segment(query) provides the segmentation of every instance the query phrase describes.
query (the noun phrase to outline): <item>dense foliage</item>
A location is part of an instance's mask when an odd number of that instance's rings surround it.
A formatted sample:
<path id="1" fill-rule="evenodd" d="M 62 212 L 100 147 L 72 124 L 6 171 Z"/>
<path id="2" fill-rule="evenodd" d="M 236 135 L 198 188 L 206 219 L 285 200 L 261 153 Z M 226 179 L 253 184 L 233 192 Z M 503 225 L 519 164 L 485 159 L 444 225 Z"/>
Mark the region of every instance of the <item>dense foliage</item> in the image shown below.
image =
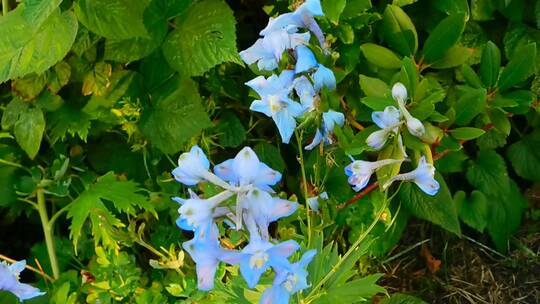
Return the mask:
<path id="1" fill-rule="evenodd" d="M 0 260 L 0 287 L 2 304 L 32 298 L 27 303 L 346 303 L 369 302 L 373 296 L 386 292 L 369 266 L 388 254 L 405 232 L 410 218 L 425 220 L 459 237 L 464 230 L 487 234 L 491 241 L 486 245 L 504 253 L 511 248 L 513 234 L 518 230 L 528 203 L 522 193 L 531 182 L 540 182 L 540 51 L 540 1 L 530 0 L 320 0 L 297 1 L 205 0 L 2 0 L 0 23 Z M 419 299 L 397 294 L 382 301 L 386 303 L 423 303 Z"/>

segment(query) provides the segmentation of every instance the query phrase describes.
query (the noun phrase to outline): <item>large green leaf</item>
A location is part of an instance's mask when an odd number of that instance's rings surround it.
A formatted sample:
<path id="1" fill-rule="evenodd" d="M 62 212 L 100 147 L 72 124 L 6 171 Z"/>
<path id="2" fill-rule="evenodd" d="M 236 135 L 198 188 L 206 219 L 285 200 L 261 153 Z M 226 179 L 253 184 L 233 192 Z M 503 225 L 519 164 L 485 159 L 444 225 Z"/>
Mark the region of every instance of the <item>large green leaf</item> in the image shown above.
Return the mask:
<path id="1" fill-rule="evenodd" d="M 492 87 L 496 84 L 499 74 L 500 66 L 501 62 L 501 58 L 499 49 L 495 43 L 488 41 L 482 53 L 480 68 L 480 76 L 483 83 L 486 87 Z"/>
<path id="2" fill-rule="evenodd" d="M 382 274 L 373 274 L 365 277 L 347 282 L 340 286 L 331 288 L 328 289 L 323 297 L 314 302 L 317 303 L 326 303 L 330 304 L 335 303 L 353 303 L 366 301 L 379 293 L 384 293 L 385 289 L 375 283 L 382 277 Z"/>
<path id="3" fill-rule="evenodd" d="M 335 25 L 339 24 L 340 15 L 341 15 L 347 3 L 347 0 L 323 0 L 321 4 L 326 17 Z"/>
<path id="4" fill-rule="evenodd" d="M 14 134 L 17 142 L 28 155 L 32 159 L 36 156 L 39 150 L 44 130 L 45 130 L 45 119 L 42 111 L 38 108 L 30 108 L 20 114 L 18 121 L 14 125 Z"/>
<path id="5" fill-rule="evenodd" d="M 536 43 L 531 43 L 522 47 L 521 47 L 514 52 L 511 59 L 507 65 L 501 73 L 498 84 L 499 89 L 503 91 L 526 79 L 534 72 L 535 66 L 534 61 L 536 57 Z"/>
<path id="6" fill-rule="evenodd" d="M 451 15 L 441 21 L 430 34 L 425 43 L 423 49 L 423 58 L 428 63 L 432 63 L 442 58 L 445 54 L 459 39 L 465 27 L 465 15 L 461 13 L 457 14 Z"/>
<path id="7" fill-rule="evenodd" d="M 135 1 L 125 0 L 80 0 L 75 3 L 74 9 L 80 22 L 91 31 L 107 38 L 118 39 L 127 39 L 137 37 L 148 37 L 147 31 L 143 23 L 143 14 L 145 9 L 151 0 L 139 0 Z"/>
<path id="8" fill-rule="evenodd" d="M 150 141 L 154 145 L 165 153 L 175 153 L 181 150 L 183 144 L 193 136 L 198 134 L 203 129 L 212 125 L 201 103 L 201 99 L 195 82 L 189 78 L 185 77 L 180 79 L 175 78 L 170 80 L 160 91 L 153 95 L 152 106 L 144 112 L 141 121 L 142 132 Z"/>
<path id="9" fill-rule="evenodd" d="M 455 121 L 456 124 L 461 126 L 469 124 L 472 120 L 474 118 L 484 110 L 486 106 L 486 90 L 482 88 L 480 89 L 468 90 L 458 99 L 455 107 L 454 108 L 456 112 Z"/>
<path id="10" fill-rule="evenodd" d="M 421 191 L 414 183 L 403 183 L 399 192 L 399 197 L 403 206 L 413 215 L 420 218 L 431 222 L 459 236 L 461 233 L 456 206 L 452 198 L 449 190 L 443 178 L 437 173 L 435 177 L 440 184 L 440 188 L 438 192 L 435 196 L 430 196 Z"/>
<path id="11" fill-rule="evenodd" d="M 526 136 L 521 140 L 511 145 L 508 149 L 507 154 L 512 166 L 518 175 L 523 178 L 534 181 L 540 181 L 540 131 L 533 134 Z"/>
<path id="12" fill-rule="evenodd" d="M 74 42 L 77 30 L 77 21 L 73 13 L 67 11 L 62 13 L 57 8 L 40 26 L 34 27 L 23 21 L 16 11 L 0 18 L 0 57 L 0 83 L 10 79 L 23 76 L 30 73 L 41 73 L 48 69 L 62 59 L 67 53 Z"/>
<path id="13" fill-rule="evenodd" d="M 466 176 L 468 181 L 478 189 L 486 194 L 499 195 L 503 195 L 509 192 L 510 182 L 504 160 L 501 156 L 494 151 L 490 150 L 480 150 L 476 159 L 469 164 Z"/>
<path id="14" fill-rule="evenodd" d="M 394 50 L 405 56 L 413 55 L 416 51 L 418 46 L 418 37 L 414 25 L 409 17 L 400 7 L 393 5 L 388 5 L 384 11 L 382 29 L 385 40 Z"/>
<path id="15" fill-rule="evenodd" d="M 489 211 L 488 206 L 488 202 L 486 196 L 481 192 L 476 190 L 471 193 L 471 195 L 468 199 L 466 193 L 462 191 L 458 191 L 454 196 L 454 200 L 459 210 L 459 216 L 461 220 L 469 226 L 473 228 L 482 233 L 486 227 L 488 218 Z"/>
<path id="16" fill-rule="evenodd" d="M 382 46 L 377 45 L 372 43 L 366 43 L 359 46 L 362 52 L 368 61 L 378 67 L 385 69 L 399 69 L 401 66 L 401 59 L 392 51 Z"/>
<path id="17" fill-rule="evenodd" d="M 168 36 L 163 46 L 163 51 L 166 59 L 173 68 L 183 74 L 191 76 L 197 76 L 202 74 L 218 64 L 225 62 L 236 62 L 241 64 L 236 47 L 235 19 L 231 10 L 225 2 L 221 0 L 204 0 L 195 3 L 182 14 L 177 20 L 176 28 Z"/>
<path id="18" fill-rule="evenodd" d="M 95 183 L 91 185 L 72 202 L 68 210 L 67 217 L 71 220 L 70 231 L 70 235 L 76 248 L 84 224 L 89 216 L 93 226 L 102 226 L 106 221 L 108 225 L 120 227 L 124 225 L 106 208 L 104 200 L 112 202 L 116 210 L 130 214 L 134 214 L 137 208 L 152 209 L 148 203 L 145 196 L 137 193 L 140 189 L 136 183 L 129 181 L 118 181 L 112 171 L 97 179 Z M 98 227 L 93 227 L 93 233 L 101 233 L 95 236 L 95 243 L 97 244 L 103 239 L 108 237 L 103 230 L 98 230 Z"/>

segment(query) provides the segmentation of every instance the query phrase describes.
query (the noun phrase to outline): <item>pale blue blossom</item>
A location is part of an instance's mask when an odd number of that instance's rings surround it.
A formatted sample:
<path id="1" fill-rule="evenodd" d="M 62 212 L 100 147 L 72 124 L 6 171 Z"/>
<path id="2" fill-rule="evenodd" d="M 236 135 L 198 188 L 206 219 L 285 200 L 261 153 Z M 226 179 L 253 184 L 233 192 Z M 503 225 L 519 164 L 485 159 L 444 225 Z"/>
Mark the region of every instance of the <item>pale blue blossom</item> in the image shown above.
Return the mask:
<path id="1" fill-rule="evenodd" d="M 314 68 L 318 67 L 318 63 L 312 51 L 308 47 L 304 45 L 301 45 L 296 48 L 296 58 L 295 73 L 301 73 L 306 72 Z"/>
<path id="2" fill-rule="evenodd" d="M 299 76 L 294 81 L 294 88 L 298 96 L 303 107 L 305 112 L 313 110 L 315 105 L 314 104 L 315 98 L 317 95 L 312 83 L 306 76 Z"/>
<path id="3" fill-rule="evenodd" d="M 397 101 L 399 108 L 406 121 L 407 128 L 411 134 L 417 137 L 423 136 L 425 132 L 425 129 L 422 123 L 418 119 L 414 117 L 410 114 L 405 106 L 405 104 L 407 97 L 407 92 L 406 88 L 403 84 L 398 82 L 392 88 L 392 94 L 393 98 Z"/>
<path id="4" fill-rule="evenodd" d="M 5 262 L 0 262 L 0 290 L 4 290 L 13 294 L 21 301 L 27 300 L 36 297 L 46 294 L 42 292 L 39 289 L 27 284 L 19 282 L 19 277 L 21 272 L 25 269 L 26 265 L 26 260 L 21 260 L 10 265 Z"/>
<path id="5" fill-rule="evenodd" d="M 344 125 L 345 118 L 343 113 L 338 112 L 331 110 L 322 114 L 323 120 L 322 126 L 316 130 L 315 136 L 310 144 L 305 147 L 306 150 L 311 150 L 318 145 L 319 145 L 323 140 L 325 144 L 332 144 L 333 142 L 332 136 L 334 127 L 337 125 L 341 127 Z"/>
<path id="6" fill-rule="evenodd" d="M 345 168 L 345 174 L 349 177 L 348 180 L 349 184 L 353 186 L 353 189 L 358 192 L 367 186 L 372 174 L 381 167 L 389 165 L 403 162 L 403 159 L 400 160 L 396 159 L 386 159 L 373 162 L 366 161 L 360 160 L 355 160 L 351 158 L 354 161 Z"/>
<path id="7" fill-rule="evenodd" d="M 390 179 L 383 185 L 383 189 L 385 189 L 391 185 L 395 181 L 411 181 L 415 183 L 422 191 L 429 195 L 435 195 L 438 191 L 440 187 L 439 183 L 435 180 L 434 176 L 435 172 L 435 167 L 431 164 L 427 162 L 425 156 L 422 156 L 419 160 L 418 165 L 416 169 L 407 173 L 400 174 L 395 176 Z"/>
<path id="8" fill-rule="evenodd" d="M 318 195 L 319 196 L 310 197 L 307 199 L 307 203 L 312 210 L 316 212 L 318 212 L 319 208 L 319 200 L 328 200 L 328 196 L 327 192 L 323 192 Z"/>
<path id="9" fill-rule="evenodd" d="M 330 90 L 334 90 L 336 87 L 336 79 L 334 74 L 331 69 L 328 68 L 321 64 L 318 64 L 317 70 L 316 71 L 312 76 L 314 82 L 314 86 L 315 90 L 320 91 L 323 87 L 327 87 Z"/>
<path id="10" fill-rule="evenodd" d="M 387 140 L 391 134 L 398 134 L 399 125 L 401 124 L 400 117 L 400 111 L 396 108 L 392 106 L 388 106 L 382 111 L 376 111 L 372 113 L 372 120 L 381 130 L 376 131 L 370 134 L 366 140 L 366 143 L 372 148 L 376 150 L 380 150 L 385 144 Z"/>

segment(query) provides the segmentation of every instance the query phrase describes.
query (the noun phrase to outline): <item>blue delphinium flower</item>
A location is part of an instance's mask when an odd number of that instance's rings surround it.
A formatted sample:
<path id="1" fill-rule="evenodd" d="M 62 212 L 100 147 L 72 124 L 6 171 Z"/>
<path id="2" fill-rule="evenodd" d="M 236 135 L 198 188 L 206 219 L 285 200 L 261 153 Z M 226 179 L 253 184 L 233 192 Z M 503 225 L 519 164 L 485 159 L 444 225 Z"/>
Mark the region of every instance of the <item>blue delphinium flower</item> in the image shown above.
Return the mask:
<path id="1" fill-rule="evenodd" d="M 392 106 L 387 106 L 382 112 L 378 111 L 372 113 L 372 120 L 381 130 L 376 131 L 370 134 L 366 140 L 366 143 L 372 148 L 376 150 L 382 149 L 386 142 L 390 134 L 394 133 L 399 136 L 398 129 L 401 123 L 400 118 L 400 111 L 396 108 Z"/>
<path id="2" fill-rule="evenodd" d="M 314 109 L 314 103 L 317 93 L 314 88 L 312 82 L 305 76 L 300 76 L 295 79 L 293 85 L 296 92 L 304 109 L 305 112 L 310 111 Z"/>
<path id="3" fill-rule="evenodd" d="M 296 127 L 296 122 L 295 118 L 303 114 L 304 111 L 302 105 L 292 100 L 289 96 L 293 87 L 294 72 L 290 70 L 285 70 L 279 76 L 273 75 L 268 78 L 260 76 L 246 83 L 250 87 L 258 93 L 261 99 L 253 101 L 250 107 L 251 110 L 262 113 L 273 119 L 277 126 L 283 143 L 288 143 Z"/>
<path id="4" fill-rule="evenodd" d="M 259 39 L 249 48 L 239 53 L 242 60 L 248 64 L 252 64 L 256 62 L 259 69 L 264 70 L 271 71 L 277 68 L 281 59 L 283 52 L 288 49 L 295 49 L 297 46 L 309 43 L 310 35 L 309 33 L 300 33 L 290 34 L 284 30 L 276 30 Z"/>
<path id="5" fill-rule="evenodd" d="M 315 90 L 320 91 L 323 87 L 327 87 L 328 89 L 333 90 L 336 88 L 336 79 L 334 74 L 331 69 L 328 68 L 321 64 L 318 64 L 317 69 L 313 74 L 312 77 L 314 82 L 314 86 Z"/>
<path id="6" fill-rule="evenodd" d="M 405 106 L 405 102 L 407 98 L 407 92 L 406 88 L 403 84 L 398 82 L 392 88 L 392 96 L 397 102 L 401 112 L 405 119 L 407 128 L 411 134 L 417 137 L 421 137 L 425 133 L 425 129 L 422 123 L 416 118 L 411 115 L 408 111 Z"/>
<path id="7" fill-rule="evenodd" d="M 26 266 L 26 260 L 22 260 L 9 265 L 5 262 L 0 262 L 0 290 L 2 290 L 13 293 L 20 301 L 28 300 L 29 299 L 40 296 L 45 294 L 45 292 L 41 292 L 39 289 L 27 284 L 19 282 L 19 277 L 20 273 L 24 270 Z"/>
<path id="8" fill-rule="evenodd" d="M 309 250 L 304 253 L 300 260 L 296 263 L 291 264 L 287 263 L 276 269 L 276 276 L 272 286 L 264 291 L 259 303 L 262 304 L 288 304 L 289 302 L 290 296 L 301 290 L 305 289 L 309 287 L 307 280 L 308 273 L 306 269 L 307 265 L 311 262 L 316 253 L 316 250 Z"/>
<path id="9" fill-rule="evenodd" d="M 295 73 L 301 73 L 306 72 L 318 66 L 319 65 L 312 51 L 308 47 L 304 45 L 301 45 L 296 48 L 296 56 Z"/>
<path id="10" fill-rule="evenodd" d="M 317 38 L 322 48 L 325 48 L 325 43 L 324 34 L 315 20 L 314 17 L 319 16 L 324 16 L 321 5 L 320 0 L 307 0 L 294 11 L 294 12 L 283 14 L 275 18 L 270 19 L 267 26 L 260 32 L 260 35 L 264 36 L 276 30 L 285 30 L 291 33 L 297 32 L 299 28 L 305 28 L 312 32 Z"/>
<path id="11" fill-rule="evenodd" d="M 222 187 L 227 187 L 227 184 L 209 171 L 210 164 L 204 152 L 201 148 L 196 145 L 191 148 L 190 152 L 186 152 L 181 154 L 178 160 L 178 167 L 173 170 L 172 174 L 177 181 L 188 186 L 193 186 L 204 180 L 206 180 Z"/>
<path id="12" fill-rule="evenodd" d="M 307 200 L 307 202 L 311 210 L 318 212 L 319 208 L 319 201 L 320 199 L 324 200 L 328 200 L 329 197 L 328 196 L 327 192 L 323 192 L 318 195 L 319 196 L 309 197 Z"/>
<path id="13" fill-rule="evenodd" d="M 348 182 L 352 185 L 354 190 L 357 192 L 366 187 L 373 173 L 380 168 L 387 165 L 399 163 L 403 162 L 403 160 L 391 159 L 386 159 L 373 162 L 351 159 L 354 161 L 345 168 L 345 174 L 349 177 Z"/>
<path id="14" fill-rule="evenodd" d="M 424 192 L 429 195 L 435 195 L 438 191 L 440 187 L 439 183 L 435 180 L 434 176 L 435 172 L 435 167 L 431 164 L 427 162 L 425 156 L 422 156 L 419 160 L 418 165 L 416 169 L 407 173 L 400 174 L 395 176 L 390 179 L 383 185 L 383 189 L 385 189 L 391 185 L 395 181 L 412 181 Z"/>
<path id="15" fill-rule="evenodd" d="M 314 137 L 311 143 L 304 148 L 307 150 L 311 150 L 318 145 L 324 140 L 324 144 L 332 144 L 333 142 L 332 135 L 335 125 L 343 126 L 345 119 L 344 115 L 342 113 L 331 110 L 323 113 L 323 122 L 321 128 L 317 129 Z"/>
<path id="16" fill-rule="evenodd" d="M 236 193 L 226 190 L 208 199 L 192 198 L 185 200 L 178 198 L 173 199 L 181 204 L 181 206 L 178 210 L 180 216 L 177 221 L 177 225 L 182 229 L 194 231 L 198 229 L 205 229 L 210 226 L 215 218 L 223 215 L 223 209 L 218 208 L 219 204 L 231 197 Z"/>

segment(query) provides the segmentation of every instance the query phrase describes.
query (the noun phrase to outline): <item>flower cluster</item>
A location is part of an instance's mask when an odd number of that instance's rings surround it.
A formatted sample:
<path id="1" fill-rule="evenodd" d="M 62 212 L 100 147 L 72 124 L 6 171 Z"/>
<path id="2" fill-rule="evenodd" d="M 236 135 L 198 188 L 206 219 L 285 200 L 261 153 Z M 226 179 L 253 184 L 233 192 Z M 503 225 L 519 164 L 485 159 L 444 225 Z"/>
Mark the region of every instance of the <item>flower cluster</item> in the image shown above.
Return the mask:
<path id="1" fill-rule="evenodd" d="M 281 174 L 260 161 L 252 149 L 248 147 L 243 148 L 236 156 L 217 165 L 210 172 L 210 162 L 204 153 L 197 145 L 179 157 L 178 166 L 172 172 L 175 179 L 184 185 L 192 186 L 204 181 L 209 182 L 221 187 L 223 191 L 209 198 L 201 198 L 189 189 L 190 197 L 186 199 L 175 197 L 174 200 L 181 204 L 177 224 L 181 229 L 194 231 L 194 238 L 183 244 L 183 248 L 188 252 L 195 263 L 198 280 L 198 289 L 209 290 L 213 288 L 216 269 L 219 263 L 223 262 L 240 267 L 240 272 L 250 288 L 255 287 L 263 273 L 272 268 L 276 273 L 273 286 L 264 292 L 260 303 L 287 303 L 290 295 L 308 287 L 306 267 L 315 254 L 315 250 L 307 251 L 297 263 L 290 263 L 288 258 L 300 248 L 299 244 L 293 240 L 277 243 L 271 240 L 268 230 L 269 224 L 283 217 L 287 217 L 296 211 L 298 203 L 275 197 L 273 188 L 281 179 Z M 245 227 L 249 234 L 249 243 L 241 250 L 228 250 L 220 247 L 217 219 L 221 219 L 236 231 Z"/>
<path id="2" fill-rule="evenodd" d="M 39 289 L 27 284 L 19 282 L 19 276 L 21 272 L 25 269 L 26 265 L 26 261 L 22 260 L 17 262 L 10 265 L 4 262 L 0 262 L 0 290 L 7 291 L 12 293 L 19 298 L 20 302 L 21 301 L 29 299 L 45 294 L 45 292 L 41 292 Z"/>
<path id="3" fill-rule="evenodd" d="M 399 109 L 393 106 L 388 106 L 382 111 L 377 111 L 372 113 L 372 119 L 377 126 L 382 128 L 370 134 L 366 140 L 367 145 L 376 150 L 380 150 L 384 147 L 391 136 L 397 137 L 397 144 L 402 152 L 403 157 L 407 157 L 400 131 L 402 125 L 405 124 L 409 132 L 416 137 L 420 137 L 424 135 L 425 129 L 421 122 L 410 114 L 405 106 L 407 98 L 407 91 L 404 85 L 400 83 L 396 83 L 392 89 L 392 96 L 398 105 Z M 434 166 L 426 161 L 425 155 L 419 159 L 418 167 L 410 172 L 396 175 L 387 180 L 381 188 L 386 189 L 395 181 L 412 181 L 419 186 L 421 190 L 430 195 L 435 195 L 439 189 L 439 183 L 434 179 L 435 170 Z M 405 158 L 401 159 L 385 159 L 373 162 L 352 159 L 353 162 L 345 168 L 345 173 L 349 177 L 348 181 L 353 187 L 354 191 L 359 191 L 367 185 L 371 176 L 375 171 L 384 166 L 403 162 Z"/>
<path id="4" fill-rule="evenodd" d="M 270 20 L 267 26 L 260 33 L 261 37 L 249 48 L 239 53 L 241 57 L 248 65 L 256 63 L 260 70 L 273 71 L 278 68 L 285 51 L 293 57 L 294 68 L 283 70 L 278 74 L 273 73 L 270 77 L 259 76 L 245 84 L 252 88 L 261 98 L 252 102 L 250 110 L 260 112 L 273 119 L 277 126 L 283 143 L 288 143 L 296 127 L 296 119 L 308 112 L 319 112 L 320 92 L 324 87 L 334 91 L 336 84 L 336 79 L 331 69 L 318 62 L 313 52 L 309 46 L 311 35 L 315 35 L 321 48 L 326 52 L 324 36 L 314 17 L 323 15 L 320 0 L 307 0 L 293 12 L 284 14 Z M 332 132 L 335 125 L 343 126 L 344 122 L 344 114 L 330 110 L 321 114 L 322 120 L 311 143 L 304 148 L 309 150 L 323 142 L 328 145 L 332 143 Z M 298 32 L 303 29 L 307 32 Z"/>

